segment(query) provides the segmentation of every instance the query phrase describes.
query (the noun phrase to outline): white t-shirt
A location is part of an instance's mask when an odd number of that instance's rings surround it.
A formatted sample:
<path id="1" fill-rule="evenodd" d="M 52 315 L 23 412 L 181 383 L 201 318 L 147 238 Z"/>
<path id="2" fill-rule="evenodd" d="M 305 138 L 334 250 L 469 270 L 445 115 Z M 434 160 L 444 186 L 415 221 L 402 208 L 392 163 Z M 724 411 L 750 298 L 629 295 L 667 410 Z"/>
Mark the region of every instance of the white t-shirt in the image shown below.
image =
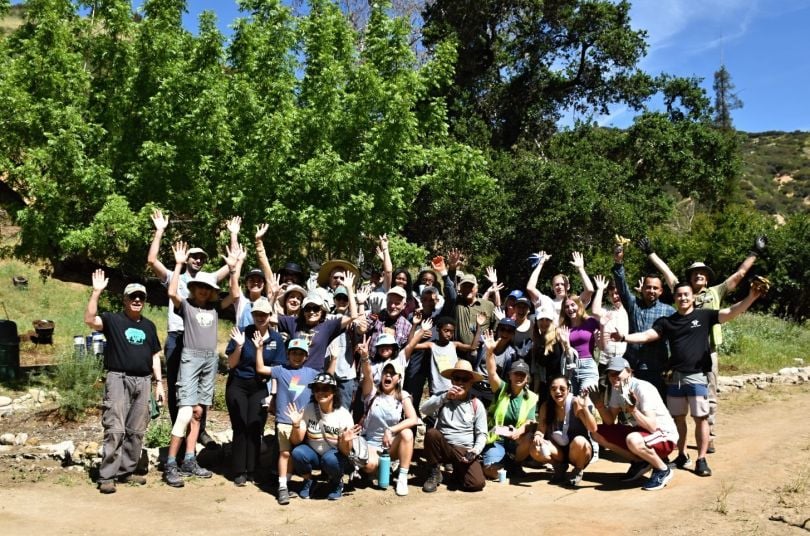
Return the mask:
<path id="1" fill-rule="evenodd" d="M 677 444 L 678 436 L 677 427 L 660 395 L 655 387 L 649 382 L 632 377 L 628 385 L 624 388 L 626 392 L 632 392 L 636 399 L 636 407 L 643 413 L 654 412 L 656 425 L 667 437 L 671 441 Z M 624 400 L 620 391 L 614 388 L 611 392 L 611 397 L 608 405 L 612 408 L 620 408 L 624 411 L 626 407 Z M 631 424 L 638 425 L 631 416 Z"/>
<path id="2" fill-rule="evenodd" d="M 327 414 L 320 413 L 320 420 L 314 403 L 309 403 L 305 408 L 300 427 L 306 427 L 305 443 L 320 455 L 338 446 L 338 438 L 343 431 L 354 426 L 352 416 L 346 408 L 338 408 Z"/>
<path id="3" fill-rule="evenodd" d="M 430 395 L 441 392 L 448 391 L 452 385 L 451 381 L 441 375 L 441 372 L 456 365 L 458 358 L 454 342 L 449 342 L 446 346 L 440 346 L 435 343 L 431 343 L 431 357 L 429 383 Z"/>

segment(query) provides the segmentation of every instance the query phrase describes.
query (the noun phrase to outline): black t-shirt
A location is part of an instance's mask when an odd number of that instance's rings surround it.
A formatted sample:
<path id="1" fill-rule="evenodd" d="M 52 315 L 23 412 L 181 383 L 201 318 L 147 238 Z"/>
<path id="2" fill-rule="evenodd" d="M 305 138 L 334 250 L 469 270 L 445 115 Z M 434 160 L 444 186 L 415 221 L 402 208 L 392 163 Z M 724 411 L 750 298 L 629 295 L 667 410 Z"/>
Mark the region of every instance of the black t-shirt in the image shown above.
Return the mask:
<path id="1" fill-rule="evenodd" d="M 101 317 L 103 324 L 103 332 L 107 342 L 104 355 L 105 366 L 107 370 L 126 373 L 137 376 L 147 376 L 152 374 L 152 361 L 153 355 L 159 352 L 161 348 L 154 323 L 143 317 L 138 321 L 133 321 L 122 312 L 115 313 L 103 313 Z"/>
<path id="2" fill-rule="evenodd" d="M 668 341 L 671 353 L 669 361 L 669 368 L 676 371 L 687 374 L 702 372 L 708 372 L 711 368 L 709 337 L 712 326 L 719 323 L 719 314 L 717 310 L 695 309 L 685 316 L 677 312 L 667 317 L 663 317 L 656 320 L 652 327 L 660 336 Z"/>

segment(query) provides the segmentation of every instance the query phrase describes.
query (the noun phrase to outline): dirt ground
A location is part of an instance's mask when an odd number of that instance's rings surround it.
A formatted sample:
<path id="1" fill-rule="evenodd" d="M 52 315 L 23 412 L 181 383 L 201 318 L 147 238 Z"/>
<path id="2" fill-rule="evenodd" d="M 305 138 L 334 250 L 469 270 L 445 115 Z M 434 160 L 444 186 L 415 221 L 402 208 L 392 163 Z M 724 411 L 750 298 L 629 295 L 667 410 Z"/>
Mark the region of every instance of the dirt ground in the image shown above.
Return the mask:
<path id="1" fill-rule="evenodd" d="M 287 507 L 278 507 L 272 494 L 253 485 L 237 488 L 218 473 L 208 481 L 189 480 L 184 489 L 172 489 L 159 482 L 159 473 L 151 474 L 145 487 L 119 486 L 117 494 L 101 496 L 85 473 L 31 460 L 4 461 L 0 465 L 0 534 L 97 534 L 101 532 L 171 533 L 188 528 L 196 534 L 400 534 L 404 532 L 462 534 L 542 533 L 560 530 L 579 534 L 652 534 L 685 535 L 703 532 L 717 534 L 808 534 L 810 530 L 810 424 L 806 408 L 810 407 L 810 384 L 749 390 L 722 399 L 717 453 L 708 457 L 714 476 L 700 479 L 690 471 L 678 470 L 669 487 L 653 493 L 619 482 L 628 465 L 609 455 L 587 468 L 582 488 L 575 490 L 549 485 L 547 471 L 528 469 L 529 477 L 518 483 L 505 484 L 489 483 L 483 492 L 475 494 L 449 491 L 443 486 L 434 495 L 421 493 L 421 477 L 412 477 L 409 497 L 397 497 L 391 488 L 385 492 L 371 488 L 349 491 L 339 502 L 294 499 Z"/>

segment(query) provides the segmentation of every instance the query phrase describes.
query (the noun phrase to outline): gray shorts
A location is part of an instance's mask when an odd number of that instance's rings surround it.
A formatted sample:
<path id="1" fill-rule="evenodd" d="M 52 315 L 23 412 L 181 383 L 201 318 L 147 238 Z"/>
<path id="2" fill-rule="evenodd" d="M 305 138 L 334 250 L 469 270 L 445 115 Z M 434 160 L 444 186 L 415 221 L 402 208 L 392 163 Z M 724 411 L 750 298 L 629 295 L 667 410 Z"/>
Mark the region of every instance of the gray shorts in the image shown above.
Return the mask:
<path id="1" fill-rule="evenodd" d="M 218 367 L 218 359 L 216 351 L 198 350 L 183 348 L 181 353 L 180 366 L 177 383 L 177 392 L 178 406 L 193 406 L 197 405 L 208 406 L 212 405 L 216 372 Z"/>

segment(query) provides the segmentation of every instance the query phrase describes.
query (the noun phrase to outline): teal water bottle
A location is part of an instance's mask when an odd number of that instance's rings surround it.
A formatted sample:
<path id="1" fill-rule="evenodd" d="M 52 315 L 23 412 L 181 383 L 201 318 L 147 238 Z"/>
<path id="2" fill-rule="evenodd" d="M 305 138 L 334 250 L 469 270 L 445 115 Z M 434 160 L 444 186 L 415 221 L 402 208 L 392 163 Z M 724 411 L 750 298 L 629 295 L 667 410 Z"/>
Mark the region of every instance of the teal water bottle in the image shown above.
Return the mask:
<path id="1" fill-rule="evenodd" d="M 383 449 L 379 457 L 378 476 L 378 485 L 380 489 L 387 489 L 390 481 L 390 473 L 391 461 L 387 449 Z"/>

